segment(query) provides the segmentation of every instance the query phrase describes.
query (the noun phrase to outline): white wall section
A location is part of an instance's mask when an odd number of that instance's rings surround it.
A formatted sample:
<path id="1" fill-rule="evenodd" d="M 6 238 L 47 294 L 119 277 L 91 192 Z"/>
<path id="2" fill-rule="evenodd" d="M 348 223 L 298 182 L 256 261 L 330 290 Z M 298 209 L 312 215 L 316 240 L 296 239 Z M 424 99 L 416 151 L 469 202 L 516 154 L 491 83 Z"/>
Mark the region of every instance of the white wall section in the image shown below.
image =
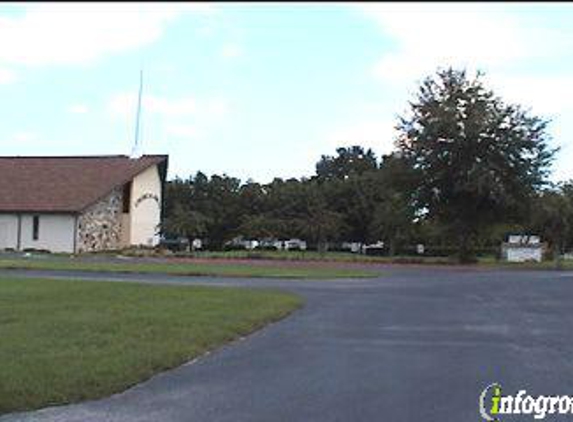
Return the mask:
<path id="1" fill-rule="evenodd" d="M 0 251 L 8 248 L 17 249 L 18 235 L 18 216 L 14 214 L 0 214 Z"/>
<path id="2" fill-rule="evenodd" d="M 162 201 L 161 192 L 162 186 L 157 164 L 139 174 L 133 179 L 132 184 L 130 211 L 130 241 L 131 245 L 156 246 L 159 242 L 158 227 L 160 223 L 161 215 L 161 205 Z"/>
<path id="3" fill-rule="evenodd" d="M 32 249 L 42 249 L 49 250 L 53 252 L 61 252 L 74 253 L 75 216 L 71 214 L 39 214 L 22 214 L 21 221 L 21 249 L 31 248 Z M 33 240 L 33 215 L 39 215 L 39 232 L 38 240 Z"/>

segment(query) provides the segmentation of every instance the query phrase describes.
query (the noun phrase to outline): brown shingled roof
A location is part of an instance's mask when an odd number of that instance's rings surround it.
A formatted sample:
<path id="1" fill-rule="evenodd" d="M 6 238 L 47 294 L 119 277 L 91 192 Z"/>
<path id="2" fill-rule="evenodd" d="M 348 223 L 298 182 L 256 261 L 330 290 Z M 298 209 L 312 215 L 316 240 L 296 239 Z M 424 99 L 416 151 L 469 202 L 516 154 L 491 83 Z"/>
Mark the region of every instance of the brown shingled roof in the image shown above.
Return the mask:
<path id="1" fill-rule="evenodd" d="M 152 165 L 166 163 L 167 155 L 145 155 L 135 160 L 123 155 L 111 156 L 44 157 L 0 157 L 0 212 L 78 212 L 95 202 L 116 187 L 122 185 Z"/>

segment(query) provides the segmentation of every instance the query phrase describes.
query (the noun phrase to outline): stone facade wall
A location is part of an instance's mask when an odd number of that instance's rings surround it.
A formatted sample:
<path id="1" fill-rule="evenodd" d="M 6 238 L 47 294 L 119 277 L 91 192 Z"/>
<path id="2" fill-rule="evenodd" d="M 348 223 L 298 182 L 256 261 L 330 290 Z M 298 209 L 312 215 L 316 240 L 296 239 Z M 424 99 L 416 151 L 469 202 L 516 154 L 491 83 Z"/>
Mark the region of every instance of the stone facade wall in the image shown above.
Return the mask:
<path id="1" fill-rule="evenodd" d="M 121 244 L 121 222 L 123 193 L 121 187 L 113 191 L 106 197 L 91 206 L 78 216 L 77 243 L 77 248 L 78 252 L 96 251 L 118 249 Z"/>

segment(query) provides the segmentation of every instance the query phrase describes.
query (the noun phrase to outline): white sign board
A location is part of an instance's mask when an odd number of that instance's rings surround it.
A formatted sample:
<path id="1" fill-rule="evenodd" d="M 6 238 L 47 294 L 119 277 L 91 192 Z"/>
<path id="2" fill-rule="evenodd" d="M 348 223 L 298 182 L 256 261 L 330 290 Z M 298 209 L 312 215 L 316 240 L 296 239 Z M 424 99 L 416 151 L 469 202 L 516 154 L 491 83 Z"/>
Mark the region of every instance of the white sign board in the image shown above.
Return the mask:
<path id="1" fill-rule="evenodd" d="M 510 262 L 520 262 L 531 261 L 542 262 L 542 248 L 530 248 L 524 247 L 522 248 L 509 248 L 507 251 L 507 260 Z"/>

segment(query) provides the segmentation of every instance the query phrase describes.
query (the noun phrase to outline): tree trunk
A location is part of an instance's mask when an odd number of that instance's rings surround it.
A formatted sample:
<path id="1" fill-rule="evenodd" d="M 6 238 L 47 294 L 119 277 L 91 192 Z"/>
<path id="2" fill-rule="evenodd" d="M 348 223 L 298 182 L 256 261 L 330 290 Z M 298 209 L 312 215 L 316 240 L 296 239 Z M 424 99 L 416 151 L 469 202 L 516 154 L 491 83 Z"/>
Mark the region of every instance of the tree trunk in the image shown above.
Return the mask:
<path id="1" fill-rule="evenodd" d="M 321 239 L 318 243 L 318 251 L 321 257 L 324 257 L 326 252 L 326 242 L 322 240 Z"/>
<path id="2" fill-rule="evenodd" d="M 561 257 L 562 248 L 562 244 L 561 241 L 556 241 L 554 245 L 553 251 L 553 255 L 555 264 L 555 269 L 559 270 L 563 270 L 563 265 Z"/>
<path id="3" fill-rule="evenodd" d="M 319 232 L 317 238 L 317 248 L 319 253 L 321 257 L 325 257 L 324 256 L 326 252 L 326 242 L 325 237 L 322 233 L 322 230 L 319 229 Z"/>
<path id="4" fill-rule="evenodd" d="M 390 239 L 389 242 L 389 256 L 393 257 L 394 256 L 395 256 L 396 249 L 395 242 L 393 239 Z"/>
<path id="5" fill-rule="evenodd" d="M 470 234 L 466 230 L 462 230 L 460 234 L 459 240 L 458 259 L 459 263 L 465 264 L 468 263 L 475 263 L 476 259 L 474 255 L 471 247 L 470 238 Z"/>

